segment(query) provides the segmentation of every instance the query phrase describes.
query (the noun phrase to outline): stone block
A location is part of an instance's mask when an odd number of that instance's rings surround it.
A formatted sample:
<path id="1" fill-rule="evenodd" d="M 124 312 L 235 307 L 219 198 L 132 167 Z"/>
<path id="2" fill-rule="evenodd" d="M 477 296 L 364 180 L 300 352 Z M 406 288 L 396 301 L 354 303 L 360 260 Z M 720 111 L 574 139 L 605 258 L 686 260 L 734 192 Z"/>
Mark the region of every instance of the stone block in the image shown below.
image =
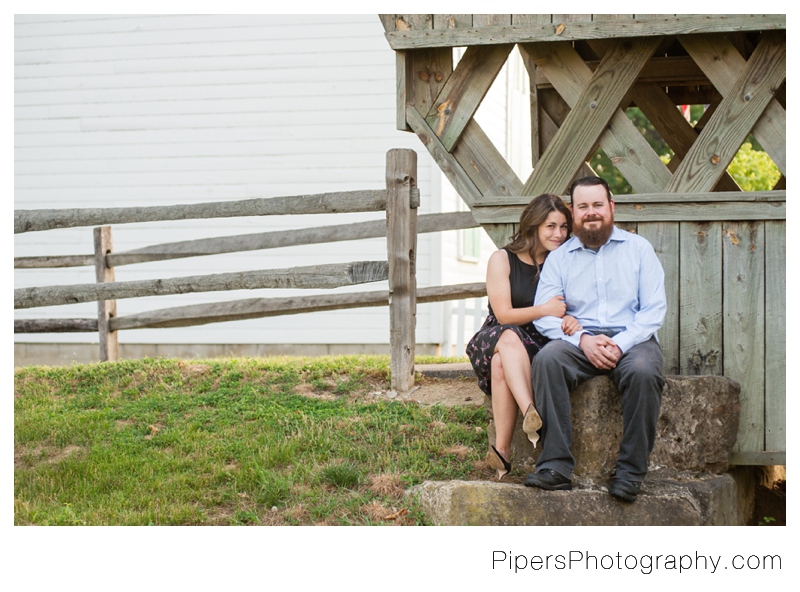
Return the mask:
<path id="1" fill-rule="evenodd" d="M 480 481 L 427 481 L 411 489 L 407 495 L 412 496 L 434 524 L 451 526 L 472 525 L 500 526 L 517 525 L 540 526 L 560 526 L 681 525 L 685 526 L 746 525 L 746 517 L 734 510 L 743 504 L 738 498 L 748 496 L 748 491 L 743 491 L 731 475 L 725 474 L 685 480 L 661 480 L 648 478 L 637 500 L 633 503 L 620 502 L 601 489 L 575 489 L 571 491 L 547 491 L 514 484 Z"/>
<path id="2" fill-rule="evenodd" d="M 723 473 L 728 470 L 730 453 L 737 436 L 739 420 L 739 400 L 740 386 L 736 382 L 721 376 L 667 376 L 663 393 L 655 446 L 650 458 L 650 471 Z M 582 480 L 603 482 L 612 474 L 622 433 L 622 420 L 620 396 L 615 384 L 607 376 L 599 376 L 584 382 L 571 393 L 573 436 L 572 452 L 576 462 L 575 476 Z M 533 466 L 541 448 L 541 443 L 535 451 L 522 430 L 522 419 L 519 413 L 512 443 L 512 463 Z M 490 422 L 488 432 L 490 445 L 495 443 L 494 424 Z M 485 396 L 485 405 L 491 418 L 491 399 Z"/>

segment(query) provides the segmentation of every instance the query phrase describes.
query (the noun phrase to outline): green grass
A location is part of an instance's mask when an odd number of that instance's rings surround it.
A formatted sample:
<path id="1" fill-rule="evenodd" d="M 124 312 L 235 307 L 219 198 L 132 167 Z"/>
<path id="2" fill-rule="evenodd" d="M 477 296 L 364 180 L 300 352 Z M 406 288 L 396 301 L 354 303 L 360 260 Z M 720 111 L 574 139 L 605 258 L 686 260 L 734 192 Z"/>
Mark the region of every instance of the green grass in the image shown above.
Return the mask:
<path id="1" fill-rule="evenodd" d="M 483 408 L 425 406 L 376 398 L 372 392 L 389 389 L 389 359 L 385 356 L 346 356 L 322 358 L 276 358 L 180 361 L 162 358 L 60 367 L 28 367 L 15 370 L 15 524 L 57 525 L 278 524 L 424 524 L 428 521 L 403 491 L 426 479 L 488 478 L 474 467 L 485 447 L 487 418 Z M 386 521 L 386 517 L 405 510 L 400 519 Z M 419 358 L 417 363 L 432 363 L 441 359 Z"/>

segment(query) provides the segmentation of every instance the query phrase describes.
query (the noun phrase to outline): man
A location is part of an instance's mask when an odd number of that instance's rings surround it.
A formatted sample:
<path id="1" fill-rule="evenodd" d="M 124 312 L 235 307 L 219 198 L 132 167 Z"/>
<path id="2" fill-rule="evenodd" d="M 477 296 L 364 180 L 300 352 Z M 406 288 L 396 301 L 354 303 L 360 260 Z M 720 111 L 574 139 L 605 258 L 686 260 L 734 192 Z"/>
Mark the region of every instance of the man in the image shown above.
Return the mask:
<path id="1" fill-rule="evenodd" d="M 557 295 L 565 296 L 567 313 L 577 318 L 584 329 L 568 337 L 561 331 L 561 318 L 543 317 L 534 322 L 535 328 L 552 340 L 535 357 L 532 364 L 532 379 L 536 407 L 542 418 L 541 436 L 543 447 L 534 473 L 527 475 L 524 484 L 549 490 L 570 490 L 575 462 L 571 452 L 572 437 L 569 392 L 582 382 L 594 376 L 604 374 L 610 376 L 620 390 L 623 410 L 623 432 L 614 476 L 609 484 L 609 494 L 624 501 L 634 501 L 639 493 L 654 443 L 664 380 L 662 373 L 663 357 L 656 336 L 665 316 L 666 304 L 663 270 L 650 243 L 642 237 L 618 229 L 614 224 L 614 204 L 607 183 L 598 177 L 585 177 L 574 182 L 570 189 L 574 236 L 549 255 L 543 268 L 534 303 L 540 305 Z"/>

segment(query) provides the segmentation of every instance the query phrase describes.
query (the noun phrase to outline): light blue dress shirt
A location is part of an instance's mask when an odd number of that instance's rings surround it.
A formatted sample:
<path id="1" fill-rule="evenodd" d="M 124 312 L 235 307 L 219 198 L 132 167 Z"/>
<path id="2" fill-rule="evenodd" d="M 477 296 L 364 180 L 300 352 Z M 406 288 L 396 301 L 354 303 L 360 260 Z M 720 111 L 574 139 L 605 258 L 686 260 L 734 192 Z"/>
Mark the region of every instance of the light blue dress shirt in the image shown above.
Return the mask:
<path id="1" fill-rule="evenodd" d="M 542 270 L 534 305 L 541 305 L 556 295 L 564 295 L 567 306 L 567 314 L 574 316 L 585 329 L 571 336 L 565 335 L 561 328 L 562 319 L 547 315 L 533 322 L 540 333 L 551 339 L 563 339 L 579 347 L 581 333 L 592 332 L 592 328 L 603 328 L 621 331 L 612 338 L 624 354 L 632 347 L 647 340 L 656 333 L 663 323 L 666 311 L 666 299 L 663 269 L 651 244 L 644 238 L 615 227 L 608 241 L 595 252 L 585 248 L 580 240 L 574 236 L 548 256 Z"/>

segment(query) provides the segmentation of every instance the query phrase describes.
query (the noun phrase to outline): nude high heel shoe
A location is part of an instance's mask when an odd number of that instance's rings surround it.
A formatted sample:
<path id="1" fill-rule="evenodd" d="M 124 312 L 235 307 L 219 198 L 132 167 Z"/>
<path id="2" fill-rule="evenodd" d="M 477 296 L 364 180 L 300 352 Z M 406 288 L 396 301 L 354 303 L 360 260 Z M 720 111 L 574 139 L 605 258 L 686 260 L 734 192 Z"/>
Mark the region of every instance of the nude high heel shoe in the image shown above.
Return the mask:
<path id="1" fill-rule="evenodd" d="M 530 404 L 524 415 L 522 427 L 533 447 L 535 450 L 539 439 L 538 430 L 542 427 L 543 423 L 539 414 L 532 403 Z"/>
<path id="2" fill-rule="evenodd" d="M 497 450 L 493 445 L 490 445 L 490 449 L 487 453 L 486 462 L 491 468 L 497 470 L 498 474 L 498 481 L 501 481 L 505 475 L 509 473 L 511 469 L 511 465 Z"/>

